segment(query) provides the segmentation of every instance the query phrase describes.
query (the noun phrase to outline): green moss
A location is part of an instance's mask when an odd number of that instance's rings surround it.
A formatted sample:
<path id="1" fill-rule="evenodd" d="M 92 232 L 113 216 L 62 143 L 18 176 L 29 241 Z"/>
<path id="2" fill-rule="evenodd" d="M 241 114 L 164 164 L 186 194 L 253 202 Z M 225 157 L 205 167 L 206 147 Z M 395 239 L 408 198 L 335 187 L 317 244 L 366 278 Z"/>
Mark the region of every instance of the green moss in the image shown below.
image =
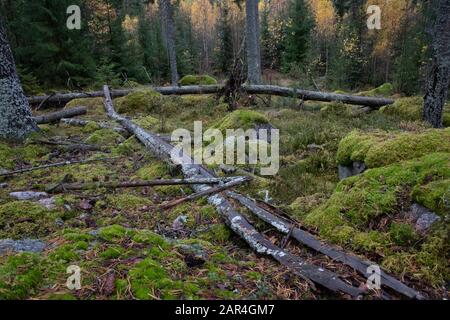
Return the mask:
<path id="1" fill-rule="evenodd" d="M 9 170 L 14 169 L 16 163 L 22 163 L 22 162 L 34 164 L 38 162 L 42 156 L 46 155 L 49 151 L 45 146 L 31 143 L 30 139 L 24 144 L 11 144 L 5 143 L 0 140 L 0 169 L 7 169 Z"/>
<path id="2" fill-rule="evenodd" d="M 252 271 L 248 271 L 246 274 L 247 278 L 248 278 L 255 281 L 260 281 L 263 277 L 263 276 L 260 272 Z"/>
<path id="3" fill-rule="evenodd" d="M 115 259 L 120 257 L 125 251 L 125 249 L 119 246 L 113 246 L 109 247 L 100 254 L 101 257 L 105 259 Z"/>
<path id="4" fill-rule="evenodd" d="M 266 116 L 256 111 L 244 109 L 239 109 L 226 116 L 217 123 L 214 127 L 219 129 L 223 131 L 227 129 L 242 129 L 246 130 L 248 129 L 255 128 L 256 125 L 261 124 L 268 124 L 269 122 Z"/>
<path id="5" fill-rule="evenodd" d="M 304 196 L 298 198 L 289 206 L 292 212 L 294 212 L 296 216 L 297 217 L 301 218 L 325 202 L 327 198 L 325 194 L 321 193 L 317 193 L 312 195 Z"/>
<path id="6" fill-rule="evenodd" d="M 92 240 L 93 240 L 94 237 L 91 235 L 87 233 L 82 233 L 75 230 L 67 229 L 65 231 L 64 229 L 63 235 L 64 239 L 74 242 L 82 241 L 84 242 L 88 242 Z"/>
<path id="7" fill-rule="evenodd" d="M 134 242 L 148 244 L 160 247 L 163 249 L 168 249 L 170 246 L 168 242 L 161 236 L 151 231 L 147 230 L 143 230 L 136 232 L 136 234 L 132 238 Z"/>
<path id="8" fill-rule="evenodd" d="M 393 93 L 393 85 L 390 83 L 385 83 L 380 86 L 371 90 L 358 93 L 358 95 L 363 96 L 391 96 Z"/>
<path id="9" fill-rule="evenodd" d="M 102 97 L 97 97 L 95 98 L 84 98 L 71 100 L 70 102 L 66 104 L 65 109 L 73 108 L 79 106 L 83 106 L 87 108 L 87 114 L 90 115 L 104 115 L 105 111 Z"/>
<path id="10" fill-rule="evenodd" d="M 147 198 L 138 196 L 131 194 L 123 193 L 121 194 L 107 195 L 107 202 L 110 207 L 121 210 L 128 210 L 137 209 L 141 208 L 145 206 L 150 206 L 153 202 Z"/>
<path id="11" fill-rule="evenodd" d="M 10 300 L 23 299 L 31 295 L 33 295 L 41 284 L 43 279 L 43 275 L 40 266 L 40 259 L 38 255 L 26 253 L 23 253 L 8 257 L 4 264 L 0 264 L 0 300 Z"/>
<path id="12" fill-rule="evenodd" d="M 208 75 L 187 75 L 180 79 L 179 84 L 183 86 L 196 85 L 215 85 L 217 84 L 217 80 L 212 77 Z"/>
<path id="13" fill-rule="evenodd" d="M 118 143 L 122 143 L 125 140 L 124 137 L 114 130 L 112 129 L 104 128 L 106 129 L 101 129 L 96 131 L 89 136 L 85 141 L 85 142 L 89 144 L 93 144 L 102 146 L 109 145 L 114 145 Z"/>
<path id="14" fill-rule="evenodd" d="M 119 242 L 123 240 L 124 240 L 127 235 L 127 231 L 123 226 L 117 225 L 112 225 L 107 227 L 101 228 L 98 235 L 102 239 L 109 242 Z"/>
<path id="15" fill-rule="evenodd" d="M 413 227 L 411 225 L 404 223 L 392 223 L 389 230 L 390 236 L 393 241 L 397 244 L 401 246 L 405 246 L 411 244 L 416 240 L 417 240 L 417 236 L 415 232 Z"/>
<path id="16" fill-rule="evenodd" d="M 121 98 L 115 99 L 115 103 L 116 109 L 119 113 L 134 114 L 141 113 L 148 113 L 155 112 L 162 105 L 163 101 L 162 95 L 150 89 L 141 89 L 131 93 L 126 96 Z"/>
<path id="17" fill-rule="evenodd" d="M 142 117 L 135 119 L 132 121 L 141 127 L 146 130 L 151 130 L 156 128 L 160 123 L 161 122 L 157 119 L 151 116 L 144 116 L 146 117 Z"/>
<path id="18" fill-rule="evenodd" d="M 364 253 L 374 252 L 386 257 L 390 256 L 396 245 L 405 246 L 406 250 L 414 249 L 417 244 L 417 237 L 409 225 L 392 223 L 388 233 L 369 229 L 370 225 L 376 224 L 379 219 L 384 216 L 395 216 L 405 201 L 412 201 L 412 190 L 419 188 L 426 192 L 426 188 L 420 187 L 434 181 L 438 184 L 450 178 L 450 153 L 434 153 L 417 159 L 392 164 L 385 167 L 370 169 L 363 174 L 346 179 L 339 183 L 334 193 L 327 202 L 307 215 L 303 221 L 307 225 L 317 228 L 321 236 L 333 242 Z M 407 271 L 412 273 L 414 269 L 410 266 Z"/>
<path id="19" fill-rule="evenodd" d="M 166 177 L 168 176 L 168 173 L 167 166 L 163 164 L 158 162 L 159 163 L 154 163 L 147 166 L 145 166 L 141 168 L 136 172 L 136 176 L 141 179 L 145 180 L 149 180 Z"/>
<path id="20" fill-rule="evenodd" d="M 77 300 L 77 298 L 71 294 L 67 293 L 54 293 L 56 294 L 52 294 L 46 299 L 50 300 L 61 301 L 73 301 Z"/>
<path id="21" fill-rule="evenodd" d="M 385 106 L 380 108 L 380 112 L 386 114 L 393 115 L 405 120 L 416 121 L 422 120 L 424 102 L 423 97 L 417 96 L 412 97 L 408 97 L 396 99 L 395 104 Z M 444 126 L 449 127 L 450 125 L 450 104 L 446 104 L 444 108 Z"/>
<path id="22" fill-rule="evenodd" d="M 112 154 L 115 156 L 121 156 L 119 155 L 126 156 L 132 156 L 132 155 L 141 151 L 144 150 L 143 146 L 142 146 L 136 138 L 136 137 L 132 136 L 117 146 L 112 149 Z"/>
<path id="23" fill-rule="evenodd" d="M 56 211 L 51 211 L 41 205 L 27 201 L 12 201 L 0 206 L 0 238 L 10 238 L 17 239 L 29 237 L 34 238 L 45 236 L 50 232 L 56 229 L 55 219 L 57 215 Z"/>
<path id="24" fill-rule="evenodd" d="M 84 129 L 82 129 L 84 133 L 92 133 L 96 131 L 101 129 L 101 128 L 97 123 L 93 121 L 89 121 L 87 125 L 82 128 Z"/>
<path id="25" fill-rule="evenodd" d="M 450 128 L 446 129 L 432 129 L 417 133 L 417 132 L 400 133 L 396 134 L 380 131 L 369 133 L 365 133 L 355 130 L 345 137 L 340 143 L 337 155 L 337 159 L 340 164 L 347 165 L 354 161 L 362 161 L 370 168 L 374 168 L 384 166 L 404 160 L 413 159 L 434 152 L 450 152 Z"/>
<path id="26" fill-rule="evenodd" d="M 61 246 L 52 251 L 48 256 L 48 257 L 51 261 L 56 262 L 61 264 L 68 263 L 73 263 L 79 260 L 80 258 L 79 253 L 78 255 L 78 250 L 75 244 L 65 244 Z M 63 264 L 60 266 L 64 268 Z"/>
<path id="27" fill-rule="evenodd" d="M 230 230 L 226 225 L 222 224 L 215 224 L 210 227 L 206 232 L 199 234 L 199 238 L 207 241 L 217 243 L 224 244 L 228 242 L 232 234 Z"/>
<path id="28" fill-rule="evenodd" d="M 423 206 L 428 208 L 434 212 L 443 216 L 444 216 L 450 212 L 450 179 L 443 179 L 441 180 L 433 181 L 427 184 L 414 187 L 412 196 L 415 201 Z"/>

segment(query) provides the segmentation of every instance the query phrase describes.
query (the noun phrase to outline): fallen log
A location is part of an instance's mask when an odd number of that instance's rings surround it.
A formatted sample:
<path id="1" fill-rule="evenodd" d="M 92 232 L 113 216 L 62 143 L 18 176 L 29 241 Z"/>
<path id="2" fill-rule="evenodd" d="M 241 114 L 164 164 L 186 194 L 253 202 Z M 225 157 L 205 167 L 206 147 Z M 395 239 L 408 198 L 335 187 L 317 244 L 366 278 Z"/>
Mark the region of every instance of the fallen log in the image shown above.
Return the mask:
<path id="1" fill-rule="evenodd" d="M 241 88 L 249 94 L 255 94 L 272 95 L 297 98 L 305 101 L 309 100 L 314 101 L 331 102 L 336 101 L 349 104 L 360 105 L 366 106 L 372 108 L 377 109 L 385 105 L 393 104 L 394 100 L 385 98 L 358 96 L 345 94 L 341 94 L 313 91 L 268 85 L 245 85 Z M 82 98 L 103 97 L 103 91 L 85 93 L 81 92 L 77 93 L 67 93 L 55 94 L 52 96 L 33 96 L 28 98 L 30 105 L 45 103 L 43 104 L 53 104 L 64 105 L 68 102 L 74 99 Z M 210 94 L 216 94 L 222 90 L 224 86 L 218 85 L 210 86 L 194 86 L 172 87 L 145 87 L 156 91 L 164 95 Z M 110 93 L 112 98 L 121 97 L 139 89 L 121 89 L 119 90 L 112 90 Z"/>
<path id="2" fill-rule="evenodd" d="M 326 269 L 306 263 L 303 259 L 284 250 L 275 245 L 269 240 L 255 229 L 245 218 L 245 217 L 235 210 L 231 203 L 223 196 L 219 194 L 214 194 L 208 198 L 208 202 L 215 207 L 217 211 L 221 214 L 225 221 L 232 230 L 246 241 L 249 246 L 258 253 L 270 256 L 292 271 L 294 274 L 319 284 L 333 291 L 346 293 L 354 297 L 358 297 L 365 292 L 361 289 L 350 285 L 341 280 L 336 274 Z M 114 109 L 108 86 L 104 85 L 104 91 L 105 99 L 104 101 L 105 109 L 109 117 L 115 120 L 132 133 L 150 150 L 158 156 L 164 159 L 168 159 L 173 147 L 173 146 L 163 140 L 157 136 L 144 130 L 130 120 L 118 114 Z M 184 154 L 180 155 L 182 172 L 186 178 L 214 178 L 214 175 L 200 165 L 193 163 L 191 158 Z M 198 192 L 211 188 L 209 185 L 194 185 L 193 189 Z"/>
<path id="3" fill-rule="evenodd" d="M 166 210 L 173 207 L 185 202 L 191 201 L 205 196 L 221 192 L 243 183 L 251 180 L 251 177 L 238 177 L 222 185 L 217 186 L 212 188 L 208 188 L 187 196 L 161 205 L 158 209 Z"/>
<path id="4" fill-rule="evenodd" d="M 299 242 L 333 259 L 349 266 L 363 275 L 367 276 L 367 270 L 369 266 L 377 264 L 375 263 L 362 260 L 356 256 L 347 253 L 339 249 L 323 243 L 311 234 L 301 229 L 297 228 L 290 222 L 282 218 L 276 216 L 261 207 L 255 202 L 246 197 L 231 191 L 227 191 L 227 196 L 238 201 L 262 220 L 273 226 L 279 231 L 290 236 Z M 423 296 L 417 291 L 407 286 L 381 269 L 381 284 L 390 288 L 401 294 L 413 299 L 423 299 Z"/>
<path id="5" fill-rule="evenodd" d="M 129 136 L 129 132 L 121 127 L 117 127 L 109 125 L 106 123 L 89 120 L 85 120 L 74 118 L 63 118 L 59 121 L 61 122 L 68 125 L 75 126 L 84 127 L 92 123 L 97 125 L 99 128 L 106 129 L 111 129 L 123 135 L 128 137 Z"/>
<path id="6" fill-rule="evenodd" d="M 64 118 L 69 118 L 77 116 L 86 114 L 87 112 L 87 108 L 85 107 L 79 106 L 81 107 L 77 107 L 52 113 L 45 114 L 40 116 L 33 117 L 37 124 L 43 124 L 57 122 L 61 119 Z"/>
<path id="7" fill-rule="evenodd" d="M 59 192 L 79 190 L 91 190 L 101 188 L 115 189 L 124 188 L 133 188 L 151 186 L 185 185 L 206 184 L 217 184 L 225 182 L 226 183 L 242 177 L 228 177 L 226 178 L 222 178 L 178 179 L 161 179 L 138 181 L 116 182 L 103 182 L 81 183 L 60 184 L 58 187 L 52 189 L 53 192 Z"/>
<path id="8" fill-rule="evenodd" d="M 78 164 L 84 164 L 101 161 L 105 161 L 117 159 L 120 157 L 116 157 L 114 158 L 107 158 L 91 159 L 81 160 L 71 161 L 67 161 L 39 166 L 11 171 L 2 172 L 0 173 L 0 177 L 5 177 L 34 171 L 38 170 L 51 168 L 64 166 Z"/>

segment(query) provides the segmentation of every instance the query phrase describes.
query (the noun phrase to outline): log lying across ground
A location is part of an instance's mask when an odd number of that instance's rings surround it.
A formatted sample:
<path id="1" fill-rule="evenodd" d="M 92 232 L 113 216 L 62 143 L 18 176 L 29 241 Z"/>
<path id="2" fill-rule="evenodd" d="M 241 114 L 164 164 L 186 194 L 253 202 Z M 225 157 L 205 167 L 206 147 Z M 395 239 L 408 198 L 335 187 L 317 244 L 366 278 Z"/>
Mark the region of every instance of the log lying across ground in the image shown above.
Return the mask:
<path id="1" fill-rule="evenodd" d="M 258 94 L 273 95 L 287 97 L 293 97 L 307 101 L 309 100 L 314 101 L 331 102 L 335 101 L 349 104 L 366 106 L 375 109 L 377 109 L 385 105 L 393 104 L 394 100 L 385 98 L 358 96 L 353 95 L 341 94 L 313 91 L 268 85 L 245 85 L 241 88 L 249 94 Z M 48 104 L 56 104 L 63 105 L 74 99 L 80 98 L 103 97 L 103 91 L 85 93 L 68 93 L 54 94 L 51 96 L 34 96 L 28 98 L 30 104 L 35 105 L 43 103 Z M 216 85 L 210 86 L 194 86 L 172 87 L 145 87 L 154 90 L 164 95 L 208 94 L 215 94 L 222 90 L 224 86 Z M 113 98 L 124 96 L 139 89 L 122 89 L 118 90 L 112 90 L 110 93 Z"/>
<path id="2" fill-rule="evenodd" d="M 353 297 L 357 297 L 364 294 L 364 290 L 354 287 L 339 279 L 338 275 L 326 269 L 310 264 L 306 263 L 303 259 L 288 252 L 275 245 L 253 227 L 242 214 L 240 214 L 226 198 L 220 194 L 214 194 L 208 198 L 208 202 L 215 207 L 232 230 L 246 241 L 250 247 L 258 253 L 270 256 L 299 276 L 308 280 L 319 284 L 333 291 L 347 293 Z M 118 114 L 114 109 L 108 86 L 104 86 L 105 101 L 104 102 L 106 111 L 109 117 L 115 120 L 132 133 L 151 151 L 163 159 L 168 159 L 171 152 L 174 147 L 157 136 L 144 130 L 130 120 Z M 185 178 L 216 178 L 213 174 L 200 165 L 192 163 L 192 159 L 183 154 L 180 157 L 181 168 Z M 194 185 L 193 188 L 197 193 L 212 187 L 207 185 Z"/>
<path id="3" fill-rule="evenodd" d="M 77 116 L 86 114 L 87 112 L 87 108 L 82 106 L 78 106 L 80 107 L 77 107 L 60 111 L 46 114 L 39 116 L 33 117 L 37 124 L 43 124 L 57 122 L 64 118 L 69 118 Z"/>
<path id="4" fill-rule="evenodd" d="M 228 190 L 227 195 L 233 199 L 237 200 L 259 218 L 276 228 L 279 231 L 285 234 L 289 234 L 293 238 L 316 251 L 326 255 L 332 259 L 343 263 L 351 267 L 360 273 L 366 276 L 368 267 L 376 264 L 369 261 L 364 261 L 356 256 L 347 253 L 339 249 L 323 243 L 311 234 L 301 229 L 297 228 L 288 221 L 274 215 L 268 211 L 262 208 L 254 201 L 237 193 Z M 423 299 L 423 297 L 420 293 L 404 284 L 386 273 L 385 271 L 381 270 L 381 284 L 390 288 L 401 294 L 413 299 Z"/>

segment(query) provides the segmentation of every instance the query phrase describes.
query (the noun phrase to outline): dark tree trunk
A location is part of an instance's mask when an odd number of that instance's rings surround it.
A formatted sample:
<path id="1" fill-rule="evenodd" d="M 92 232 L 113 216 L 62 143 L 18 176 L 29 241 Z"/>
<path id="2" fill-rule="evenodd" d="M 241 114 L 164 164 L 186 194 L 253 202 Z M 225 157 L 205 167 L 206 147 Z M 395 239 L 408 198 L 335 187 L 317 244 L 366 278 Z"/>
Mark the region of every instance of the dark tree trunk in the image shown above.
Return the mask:
<path id="1" fill-rule="evenodd" d="M 36 124 L 32 118 L 31 111 L 29 107 L 28 101 L 24 93 L 18 77 L 11 49 L 6 35 L 6 31 L 2 17 L 0 14 L 0 137 L 12 140 L 21 140 L 37 128 Z"/>
<path id="2" fill-rule="evenodd" d="M 249 84 L 261 84 L 262 81 L 261 70 L 260 38 L 259 12 L 258 8 L 259 0 L 246 0 L 246 30 L 247 52 L 248 74 L 248 80 Z"/>
<path id="3" fill-rule="evenodd" d="M 176 49 L 175 38 L 175 26 L 173 14 L 174 14 L 173 6 L 170 0 L 160 0 L 161 9 L 163 24 L 163 37 L 165 41 L 167 49 L 169 62 L 170 66 L 171 82 L 173 86 L 177 86 L 179 78 L 177 67 Z"/>
<path id="4" fill-rule="evenodd" d="M 438 128 L 443 127 L 443 110 L 447 97 L 450 78 L 450 0 L 434 0 L 436 13 L 436 18 L 433 30 L 432 54 L 433 54 L 432 62 L 429 73 L 424 101 L 423 117 L 425 121 L 429 122 L 432 126 Z"/>

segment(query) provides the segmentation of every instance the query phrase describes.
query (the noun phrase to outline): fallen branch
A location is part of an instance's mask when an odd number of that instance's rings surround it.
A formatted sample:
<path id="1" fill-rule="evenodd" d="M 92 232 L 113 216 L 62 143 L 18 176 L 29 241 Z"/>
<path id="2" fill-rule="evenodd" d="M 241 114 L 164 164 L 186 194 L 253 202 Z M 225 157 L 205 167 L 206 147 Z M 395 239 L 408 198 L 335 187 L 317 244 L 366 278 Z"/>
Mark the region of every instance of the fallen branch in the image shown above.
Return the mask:
<path id="1" fill-rule="evenodd" d="M 0 173 L 0 177 L 6 177 L 29 172 L 38 170 L 51 168 L 56 167 L 60 167 L 69 165 L 80 164 L 84 164 L 101 161 L 105 161 L 117 159 L 118 157 L 114 158 L 107 158 L 91 159 L 72 161 L 68 161 L 50 164 L 39 166 L 28 168 L 17 170 L 4 172 Z"/>
<path id="2" fill-rule="evenodd" d="M 141 181 L 113 182 L 101 182 L 83 183 L 61 184 L 56 188 L 51 189 L 54 192 L 62 192 L 70 190 L 91 190 L 101 188 L 115 189 L 124 188 L 133 188 L 151 186 L 185 185 L 206 184 L 216 184 L 233 180 L 240 177 L 235 177 L 233 178 L 220 178 L 178 179 L 161 179 Z"/>
<path id="3" fill-rule="evenodd" d="M 68 118 L 76 116 L 83 115 L 87 113 L 87 108 L 85 107 L 79 106 L 81 107 L 77 107 L 52 113 L 47 114 L 39 116 L 33 117 L 37 124 L 43 124 L 57 122 L 61 119 L 64 118 Z"/>
<path id="4" fill-rule="evenodd" d="M 232 205 L 226 198 L 219 194 L 214 194 L 208 198 L 208 202 L 215 207 L 232 230 L 246 241 L 250 247 L 258 253 L 270 256 L 288 268 L 295 274 L 299 276 L 313 281 L 335 292 L 341 291 L 355 297 L 362 295 L 364 291 L 356 287 L 351 286 L 340 279 L 335 273 L 320 267 L 306 263 L 303 259 L 284 250 L 275 245 L 269 240 L 261 234 L 248 222 L 243 215 L 236 211 Z M 173 148 L 174 147 L 157 136 L 144 130 L 130 120 L 118 114 L 114 109 L 108 86 L 104 85 L 104 89 L 105 99 L 104 104 L 108 116 L 115 120 L 132 133 L 150 150 L 161 158 L 168 159 Z M 186 178 L 212 178 L 215 176 L 200 165 L 195 164 L 190 157 L 183 154 L 181 156 L 181 168 L 183 173 Z M 193 189 L 198 192 L 211 188 L 209 185 L 194 185 Z"/>
<path id="5" fill-rule="evenodd" d="M 237 193 L 229 191 L 226 195 L 238 201 L 262 220 L 268 223 L 281 232 L 288 235 L 303 244 L 321 253 L 326 255 L 334 260 L 341 262 L 351 267 L 363 275 L 367 276 L 367 270 L 369 266 L 377 264 L 369 261 L 364 261 L 356 256 L 346 253 L 344 251 L 325 244 L 309 233 L 301 229 L 297 228 L 292 224 L 284 219 L 276 216 L 259 206 L 252 200 Z M 423 299 L 422 295 L 414 289 L 410 288 L 381 269 L 381 284 L 390 288 L 410 298 Z"/>
<path id="6" fill-rule="evenodd" d="M 272 95 L 297 98 L 300 97 L 305 101 L 316 101 L 331 102 L 335 101 L 357 105 L 362 105 L 377 109 L 385 105 L 393 104 L 394 100 L 385 98 L 358 96 L 345 94 L 341 94 L 313 91 L 268 85 L 243 85 L 242 90 L 248 94 L 255 94 Z M 172 87 L 146 87 L 156 91 L 164 95 L 210 94 L 216 94 L 224 89 L 224 86 L 218 85 L 210 86 L 194 86 Z M 44 100 L 46 104 L 65 104 L 74 99 L 83 98 L 100 97 L 104 95 L 101 91 L 86 93 L 68 93 L 56 94 L 51 97 L 47 96 L 33 96 L 28 98 L 30 105 L 41 104 Z M 125 96 L 137 89 L 122 89 L 120 90 L 114 90 L 110 92 L 112 98 Z"/>
<path id="7" fill-rule="evenodd" d="M 243 183 L 251 180 L 251 177 L 237 177 L 229 182 L 215 187 L 206 189 L 176 200 L 170 202 L 159 206 L 159 209 L 166 210 L 173 207 L 185 202 L 190 201 L 209 195 L 221 192 Z"/>

